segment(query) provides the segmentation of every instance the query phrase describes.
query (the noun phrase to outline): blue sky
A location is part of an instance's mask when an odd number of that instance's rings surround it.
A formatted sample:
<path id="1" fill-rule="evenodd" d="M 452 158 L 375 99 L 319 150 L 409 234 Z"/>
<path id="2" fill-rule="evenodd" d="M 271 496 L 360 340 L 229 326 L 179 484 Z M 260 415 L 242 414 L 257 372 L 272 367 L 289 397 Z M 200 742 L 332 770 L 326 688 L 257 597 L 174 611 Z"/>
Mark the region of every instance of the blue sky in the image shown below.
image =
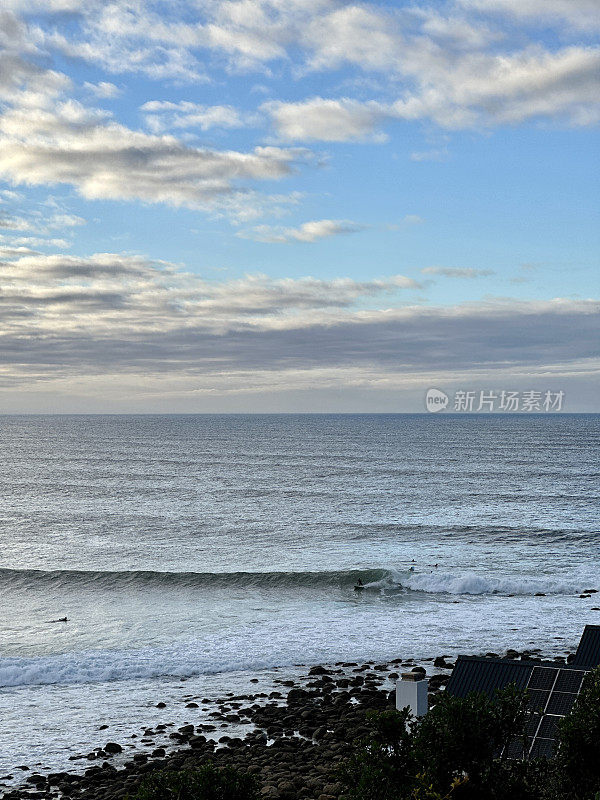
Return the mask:
<path id="1" fill-rule="evenodd" d="M 8 0 L 1 20 L 0 247 L 2 261 L 0 411 L 421 411 L 426 388 L 565 390 L 568 410 L 598 410 L 598 145 L 600 48 L 595 0 L 451 0 L 433 3 L 349 3 L 338 0 L 196 0 L 178 3 Z"/>

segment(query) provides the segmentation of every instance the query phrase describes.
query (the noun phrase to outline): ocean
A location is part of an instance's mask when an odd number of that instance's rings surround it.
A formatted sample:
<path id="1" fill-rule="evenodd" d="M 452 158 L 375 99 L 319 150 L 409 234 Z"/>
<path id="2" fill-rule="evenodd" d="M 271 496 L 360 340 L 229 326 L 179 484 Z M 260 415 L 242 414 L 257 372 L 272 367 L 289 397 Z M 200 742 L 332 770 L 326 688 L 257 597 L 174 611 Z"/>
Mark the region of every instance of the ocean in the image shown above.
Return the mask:
<path id="1" fill-rule="evenodd" d="M 600 622 L 600 600 L 579 598 L 584 589 L 600 589 L 598 528 L 600 415 L 304 415 L 0 416 L 0 778 L 22 764 L 55 770 L 70 765 L 69 757 L 103 743 L 100 724 L 108 724 L 112 738 L 125 737 L 158 719 L 157 701 L 165 702 L 174 722 L 187 720 L 181 691 L 208 697 L 241 690 L 258 678 L 260 687 L 272 688 L 276 676 L 296 674 L 303 664 L 427 657 L 537 647 L 547 656 L 562 655 L 575 646 L 585 623 Z M 353 591 L 359 577 L 366 590 Z"/>

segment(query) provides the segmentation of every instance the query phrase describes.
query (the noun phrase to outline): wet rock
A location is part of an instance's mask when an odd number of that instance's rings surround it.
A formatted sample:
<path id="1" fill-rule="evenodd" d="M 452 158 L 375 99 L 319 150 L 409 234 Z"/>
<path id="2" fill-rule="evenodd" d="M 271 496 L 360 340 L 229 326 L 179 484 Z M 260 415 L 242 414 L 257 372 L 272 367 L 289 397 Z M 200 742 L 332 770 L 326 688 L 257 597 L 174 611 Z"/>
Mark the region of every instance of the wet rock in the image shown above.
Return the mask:
<path id="1" fill-rule="evenodd" d="M 106 754 L 111 755 L 117 754 L 122 752 L 123 750 L 122 746 L 117 743 L 113 742 L 107 742 L 103 749 Z"/>
<path id="2" fill-rule="evenodd" d="M 166 703 L 165 703 L 161 701 L 162 702 L 160 702 L 156 704 L 156 708 L 162 709 L 166 708 Z"/>

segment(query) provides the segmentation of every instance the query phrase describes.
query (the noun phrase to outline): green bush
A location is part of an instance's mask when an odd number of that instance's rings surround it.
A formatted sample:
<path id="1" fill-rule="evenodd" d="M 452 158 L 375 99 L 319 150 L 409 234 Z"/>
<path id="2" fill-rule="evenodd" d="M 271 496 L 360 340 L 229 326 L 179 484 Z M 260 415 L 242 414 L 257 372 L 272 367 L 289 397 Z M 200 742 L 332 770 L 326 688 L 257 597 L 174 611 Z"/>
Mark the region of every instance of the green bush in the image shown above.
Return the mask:
<path id="1" fill-rule="evenodd" d="M 600 800 L 600 667 L 588 675 L 573 711 L 559 726 L 556 757 L 552 760 L 508 760 L 503 755 L 505 746 L 512 740 L 525 737 L 527 695 L 510 687 L 497 693 L 492 700 L 481 694 L 473 694 L 464 699 L 443 694 L 427 715 L 415 720 L 406 712 L 388 711 L 371 716 L 372 734 L 358 749 L 342 770 L 342 777 L 348 788 L 346 800 Z"/>
<path id="2" fill-rule="evenodd" d="M 559 746 L 557 765 L 563 780 L 563 789 L 572 800 L 590 800 L 600 793 L 600 667 L 587 675 L 576 704 L 570 714 L 562 720 L 559 726 Z"/>
<path id="3" fill-rule="evenodd" d="M 196 770 L 175 771 L 166 769 L 154 773 L 146 777 L 132 800 L 255 800 L 258 796 L 257 786 L 253 777 L 230 767 L 217 767 L 210 762 Z"/>

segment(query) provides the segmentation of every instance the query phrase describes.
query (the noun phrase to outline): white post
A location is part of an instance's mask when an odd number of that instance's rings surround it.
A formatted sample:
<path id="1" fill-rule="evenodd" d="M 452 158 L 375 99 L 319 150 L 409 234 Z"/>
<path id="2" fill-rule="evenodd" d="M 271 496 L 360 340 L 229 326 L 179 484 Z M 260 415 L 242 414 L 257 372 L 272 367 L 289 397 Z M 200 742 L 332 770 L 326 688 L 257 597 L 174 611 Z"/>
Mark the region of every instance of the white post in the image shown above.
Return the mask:
<path id="1" fill-rule="evenodd" d="M 428 710 L 428 680 L 420 673 L 407 672 L 402 674 L 400 679 L 396 683 L 396 709 L 401 710 L 408 706 L 414 717 L 419 717 L 425 715 Z"/>

